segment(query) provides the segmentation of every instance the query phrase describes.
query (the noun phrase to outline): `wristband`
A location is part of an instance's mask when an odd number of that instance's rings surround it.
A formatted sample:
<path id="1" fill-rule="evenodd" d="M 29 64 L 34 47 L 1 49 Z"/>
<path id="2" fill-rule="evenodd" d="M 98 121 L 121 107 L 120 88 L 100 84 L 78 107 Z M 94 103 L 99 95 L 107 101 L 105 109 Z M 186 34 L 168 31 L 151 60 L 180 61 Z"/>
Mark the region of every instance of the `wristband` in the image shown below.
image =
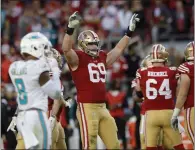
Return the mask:
<path id="1" fill-rule="evenodd" d="M 180 113 L 181 109 L 177 108 L 175 108 L 172 116 L 175 117 L 177 117 Z"/>
<path id="2" fill-rule="evenodd" d="M 68 35 L 72 35 L 74 32 L 74 28 L 70 28 L 68 26 L 66 32 Z"/>
<path id="3" fill-rule="evenodd" d="M 129 30 L 129 25 L 125 34 L 126 35 L 129 37 L 132 37 L 133 33 L 134 32 Z"/>
<path id="4" fill-rule="evenodd" d="M 141 91 L 136 91 L 136 95 L 140 98 L 143 98 L 143 95 Z"/>

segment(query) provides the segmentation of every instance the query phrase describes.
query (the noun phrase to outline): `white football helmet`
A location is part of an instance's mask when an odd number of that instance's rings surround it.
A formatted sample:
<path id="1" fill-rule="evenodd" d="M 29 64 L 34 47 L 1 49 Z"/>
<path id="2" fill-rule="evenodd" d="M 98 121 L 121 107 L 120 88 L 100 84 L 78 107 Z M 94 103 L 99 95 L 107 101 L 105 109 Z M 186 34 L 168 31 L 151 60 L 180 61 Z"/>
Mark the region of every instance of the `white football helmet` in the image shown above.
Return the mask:
<path id="1" fill-rule="evenodd" d="M 39 58 L 43 56 L 45 50 L 50 48 L 48 47 L 51 46 L 52 46 L 50 41 L 49 43 L 49 41 L 46 36 L 45 36 L 39 32 L 33 32 L 29 33 L 22 38 L 20 45 L 20 51 L 21 49 L 20 53 L 23 55 L 25 53 L 29 54 L 37 58 Z"/>

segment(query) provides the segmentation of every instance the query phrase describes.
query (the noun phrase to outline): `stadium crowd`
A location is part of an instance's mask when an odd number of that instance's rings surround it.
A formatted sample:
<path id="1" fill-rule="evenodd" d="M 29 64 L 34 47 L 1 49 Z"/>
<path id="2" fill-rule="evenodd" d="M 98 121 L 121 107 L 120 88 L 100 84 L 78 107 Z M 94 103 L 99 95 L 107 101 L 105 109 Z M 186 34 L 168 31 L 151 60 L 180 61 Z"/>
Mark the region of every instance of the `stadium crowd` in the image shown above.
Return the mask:
<path id="1" fill-rule="evenodd" d="M 125 127 L 126 123 L 130 117 L 135 116 L 137 117 L 137 125 L 134 134 L 136 141 L 131 143 L 131 148 L 140 148 L 139 133 L 139 125 L 140 115 L 139 104 L 133 102 L 132 97 L 132 93 L 130 85 L 132 80 L 135 76 L 136 71 L 140 66 L 141 61 L 145 52 L 144 47 L 151 44 L 159 41 L 174 40 L 187 40 L 192 39 L 194 31 L 194 24 L 193 0 L 176 0 L 172 1 L 166 0 L 142 0 L 119 1 L 115 0 L 111 1 L 98 1 L 80 0 L 76 1 L 54 0 L 42 0 L 38 1 L 30 0 L 18 0 L 10 1 L 2 0 L 1 11 L 1 37 L 2 41 L 1 50 L 1 103 L 2 119 L 1 124 L 2 138 L 7 148 L 15 148 L 16 144 L 16 140 L 13 131 L 6 132 L 7 128 L 17 107 L 16 102 L 16 94 L 8 74 L 8 68 L 13 61 L 20 60 L 19 45 L 22 37 L 29 32 L 40 32 L 47 36 L 55 48 L 61 52 L 62 52 L 61 48 L 65 29 L 66 29 L 68 18 L 74 11 L 79 11 L 83 19 L 81 26 L 75 34 L 75 39 L 82 30 L 89 29 L 94 30 L 103 42 L 101 47 L 106 50 L 107 39 L 110 37 L 115 38 L 121 37 L 124 33 L 128 26 L 128 21 L 131 17 L 133 13 L 137 13 L 141 21 L 137 26 L 134 37 L 140 37 L 127 48 L 125 55 L 120 58 L 108 71 L 107 84 L 108 93 L 114 89 L 125 91 L 125 96 L 124 101 L 121 107 L 125 110 L 123 116 L 112 113 L 115 118 L 118 127 L 124 126 L 119 129 L 120 138 L 123 140 L 123 145 L 127 143 L 126 138 Z M 68 138 L 72 136 L 74 126 L 78 127 L 75 113 L 76 107 L 76 103 L 73 103 L 71 108 L 65 108 L 63 117 L 60 118 L 65 131 L 67 148 L 68 146 Z M 71 76 L 65 61 L 62 74 L 62 78 L 65 89 L 64 94 L 74 98 L 76 94 L 76 90 L 72 81 Z M 169 48 L 169 55 L 170 65 L 178 66 L 183 60 L 183 56 L 179 54 L 175 48 L 173 47 Z M 115 46 L 115 41 L 111 41 L 111 45 Z M 108 108 L 112 109 L 108 104 Z M 118 119 L 122 117 L 122 121 Z"/>

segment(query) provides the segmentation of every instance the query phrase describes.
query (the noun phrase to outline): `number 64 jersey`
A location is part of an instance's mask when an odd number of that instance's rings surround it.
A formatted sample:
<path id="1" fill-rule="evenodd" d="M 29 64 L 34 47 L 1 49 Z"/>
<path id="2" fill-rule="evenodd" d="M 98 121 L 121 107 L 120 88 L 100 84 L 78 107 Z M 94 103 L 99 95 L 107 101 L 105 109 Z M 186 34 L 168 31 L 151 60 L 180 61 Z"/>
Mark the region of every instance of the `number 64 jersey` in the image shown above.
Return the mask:
<path id="1" fill-rule="evenodd" d="M 81 103 L 104 103 L 106 99 L 106 89 L 105 85 L 106 77 L 106 71 L 105 67 L 107 54 L 103 51 L 100 51 L 98 57 L 94 57 L 90 56 L 82 51 L 78 50 L 74 50 L 77 54 L 79 59 L 79 63 L 78 68 L 74 71 L 73 72 L 69 66 L 72 76 L 73 80 L 75 84 L 77 91 L 77 101 Z"/>
<path id="2" fill-rule="evenodd" d="M 136 76 L 140 81 L 140 85 L 142 92 L 144 96 L 145 104 L 145 110 L 155 110 L 170 109 L 174 109 L 174 101 L 176 97 L 177 78 L 179 77 L 176 67 L 165 67 L 167 66 L 161 67 L 153 67 L 139 69 L 136 74 Z"/>

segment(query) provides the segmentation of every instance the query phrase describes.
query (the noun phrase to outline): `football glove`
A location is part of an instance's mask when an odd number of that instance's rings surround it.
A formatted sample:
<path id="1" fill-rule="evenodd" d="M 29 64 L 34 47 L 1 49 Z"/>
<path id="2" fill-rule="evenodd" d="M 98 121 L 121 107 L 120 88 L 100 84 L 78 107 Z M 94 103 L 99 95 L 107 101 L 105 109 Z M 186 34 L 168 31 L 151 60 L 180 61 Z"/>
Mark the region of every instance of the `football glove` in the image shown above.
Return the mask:
<path id="1" fill-rule="evenodd" d="M 178 118 L 176 116 L 172 116 L 171 121 L 171 126 L 174 130 L 178 130 Z"/>
<path id="2" fill-rule="evenodd" d="M 129 23 L 128 30 L 127 28 L 126 35 L 129 37 L 131 37 L 133 32 L 134 31 L 136 27 L 136 23 L 140 21 L 140 20 L 137 16 L 139 15 L 137 14 L 133 14 L 133 15 L 130 20 Z"/>
<path id="3" fill-rule="evenodd" d="M 14 132 L 17 131 L 15 129 L 17 118 L 17 116 L 13 116 L 12 119 L 11 123 L 10 124 L 7 129 L 7 132 L 10 130 Z"/>
<path id="4" fill-rule="evenodd" d="M 49 120 L 49 124 L 51 129 L 52 132 L 55 126 L 56 121 L 56 117 L 54 116 L 50 116 Z"/>
<path id="5" fill-rule="evenodd" d="M 133 14 L 133 15 L 130 20 L 129 25 L 129 29 L 130 31 L 134 31 L 136 27 L 136 23 L 140 21 L 139 17 L 138 19 L 138 14 Z"/>
<path id="6" fill-rule="evenodd" d="M 80 22 L 81 18 L 78 13 L 78 11 L 75 12 L 69 17 L 68 28 L 73 28 L 74 29 Z"/>

